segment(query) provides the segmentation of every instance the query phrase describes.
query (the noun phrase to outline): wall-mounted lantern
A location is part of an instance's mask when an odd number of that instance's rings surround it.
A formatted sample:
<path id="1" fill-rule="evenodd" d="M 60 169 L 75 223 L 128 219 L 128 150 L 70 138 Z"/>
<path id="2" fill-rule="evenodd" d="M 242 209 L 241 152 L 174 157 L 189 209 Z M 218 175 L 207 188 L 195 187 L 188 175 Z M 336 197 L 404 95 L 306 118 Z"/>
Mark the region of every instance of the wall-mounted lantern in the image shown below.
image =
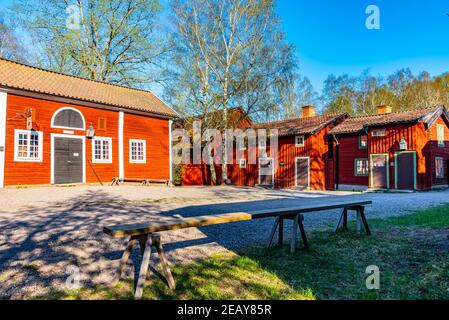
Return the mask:
<path id="1" fill-rule="evenodd" d="M 86 132 L 87 139 L 88 138 L 90 139 L 94 138 L 95 134 L 95 131 L 93 127 L 92 122 Z"/>
<path id="2" fill-rule="evenodd" d="M 407 150 L 408 146 L 407 147 L 407 142 L 403 136 L 401 140 L 399 143 L 400 150 Z"/>

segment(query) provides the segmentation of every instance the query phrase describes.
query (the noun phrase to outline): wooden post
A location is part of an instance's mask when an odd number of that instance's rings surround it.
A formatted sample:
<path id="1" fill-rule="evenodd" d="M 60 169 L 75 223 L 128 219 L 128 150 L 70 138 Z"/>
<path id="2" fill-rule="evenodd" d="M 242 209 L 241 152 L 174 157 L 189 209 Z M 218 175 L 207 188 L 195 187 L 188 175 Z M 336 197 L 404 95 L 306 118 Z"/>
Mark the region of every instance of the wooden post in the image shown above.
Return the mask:
<path id="1" fill-rule="evenodd" d="M 361 224 L 362 226 L 361 217 L 360 210 L 358 207 L 356 211 L 357 216 L 356 225 L 356 231 L 359 235 L 361 232 Z"/>
<path id="2" fill-rule="evenodd" d="M 116 278 L 114 282 L 116 283 L 121 280 L 121 278 L 124 272 L 125 268 L 130 256 L 132 250 L 135 243 L 135 239 L 131 237 L 125 250 L 120 261 L 119 267 L 117 273 Z"/>
<path id="3" fill-rule="evenodd" d="M 297 240 L 298 222 L 298 217 L 301 215 L 299 215 L 293 219 L 293 226 L 292 233 L 291 246 L 290 251 L 291 253 L 295 253 L 296 249 Z"/>
<path id="4" fill-rule="evenodd" d="M 276 230 L 280 220 L 280 217 L 276 217 L 270 233 L 268 244 L 268 248 L 270 248 L 272 244 L 275 234 Z"/>
<path id="5" fill-rule="evenodd" d="M 143 256 L 142 261 L 139 272 L 139 276 L 135 288 L 135 294 L 134 296 L 137 301 L 142 298 L 143 290 L 147 276 L 150 261 L 152 240 L 151 234 L 149 234 L 144 237 L 140 238 L 139 241 L 141 245 L 141 249 L 143 252 Z M 144 242 L 143 249 L 142 246 L 143 241 Z"/>
<path id="6" fill-rule="evenodd" d="M 307 236 L 305 232 L 305 229 L 303 223 L 303 217 L 300 213 L 297 218 L 298 224 L 302 239 L 304 246 L 308 251 L 309 247 Z"/>
<path id="7" fill-rule="evenodd" d="M 366 208 L 362 207 L 360 209 L 360 216 L 362 221 L 367 235 L 370 236 L 371 236 L 371 232 L 365 215 L 364 213 L 364 209 Z"/>
<path id="8" fill-rule="evenodd" d="M 153 237 L 153 243 L 155 246 L 159 256 L 162 267 L 164 274 L 165 277 L 169 286 L 169 288 L 173 290 L 176 289 L 176 285 L 170 269 L 164 253 L 160 237 L 160 235 L 156 235 L 154 236 Z"/>
<path id="9" fill-rule="evenodd" d="M 343 213 L 343 229 L 346 233 L 348 230 L 348 208 L 344 208 Z"/>
<path id="10" fill-rule="evenodd" d="M 281 215 L 279 218 L 278 233 L 278 244 L 279 246 L 283 245 L 283 237 L 284 223 L 284 219 Z"/>

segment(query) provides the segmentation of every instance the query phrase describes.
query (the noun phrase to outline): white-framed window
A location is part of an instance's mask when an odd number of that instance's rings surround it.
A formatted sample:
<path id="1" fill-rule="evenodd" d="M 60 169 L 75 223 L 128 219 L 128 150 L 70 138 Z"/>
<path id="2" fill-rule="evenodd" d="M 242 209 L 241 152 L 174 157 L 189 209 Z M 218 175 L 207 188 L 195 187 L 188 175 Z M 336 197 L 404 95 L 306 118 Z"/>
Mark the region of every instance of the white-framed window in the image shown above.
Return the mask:
<path id="1" fill-rule="evenodd" d="M 437 134 L 438 146 L 443 147 L 445 146 L 445 137 L 444 126 L 440 124 L 437 124 Z"/>
<path id="2" fill-rule="evenodd" d="M 355 168 L 354 175 L 357 176 L 368 176 L 368 168 L 369 164 L 368 159 L 364 159 L 363 158 L 359 159 L 355 159 Z"/>
<path id="3" fill-rule="evenodd" d="M 146 141 L 144 140 L 130 139 L 129 142 L 129 148 L 130 156 L 129 154 L 130 162 L 131 163 L 146 163 Z"/>
<path id="4" fill-rule="evenodd" d="M 435 160 L 435 166 L 436 178 L 444 178 L 445 175 L 444 170 L 444 159 L 440 157 L 436 157 Z"/>
<path id="5" fill-rule="evenodd" d="M 102 137 L 94 137 L 92 140 L 92 159 L 93 163 L 112 163 L 112 138 Z"/>
<path id="6" fill-rule="evenodd" d="M 38 131 L 20 130 L 16 129 L 15 132 L 14 157 L 15 162 L 42 162 L 43 138 L 43 133 Z"/>
<path id="7" fill-rule="evenodd" d="M 386 136 L 386 130 L 384 129 L 376 129 L 372 131 L 372 136 L 375 137 L 382 137 Z"/>
<path id="8" fill-rule="evenodd" d="M 301 136 L 296 136 L 295 139 L 295 143 L 296 147 L 304 147 L 305 145 L 305 139 L 304 135 L 299 135 Z"/>
<path id="9" fill-rule="evenodd" d="M 241 169 L 245 169 L 247 165 L 247 160 L 245 159 L 240 159 L 239 162 L 239 168 Z"/>

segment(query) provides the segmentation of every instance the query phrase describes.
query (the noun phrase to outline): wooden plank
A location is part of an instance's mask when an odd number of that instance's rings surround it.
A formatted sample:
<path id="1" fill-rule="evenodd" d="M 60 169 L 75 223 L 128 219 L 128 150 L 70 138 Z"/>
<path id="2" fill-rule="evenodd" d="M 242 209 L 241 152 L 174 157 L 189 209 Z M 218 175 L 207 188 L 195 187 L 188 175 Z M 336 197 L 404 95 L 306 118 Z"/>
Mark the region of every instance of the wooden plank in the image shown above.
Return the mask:
<path id="1" fill-rule="evenodd" d="M 247 213 L 230 213 L 232 214 L 227 214 L 186 218 L 177 218 L 169 219 L 152 223 L 135 224 L 106 227 L 103 229 L 104 233 L 116 238 L 120 238 L 135 235 L 152 233 L 171 230 L 183 229 L 193 227 L 199 227 L 209 225 L 221 224 L 240 221 L 251 220 L 253 216 Z"/>
<path id="2" fill-rule="evenodd" d="M 336 209 L 339 208 L 346 208 L 365 205 L 372 204 L 372 201 L 355 201 L 351 202 L 337 202 L 318 205 L 313 205 L 294 207 L 275 209 L 264 210 L 249 212 L 238 212 L 225 214 L 182 218 L 173 218 L 162 221 L 134 224 L 104 227 L 103 232 L 113 237 L 119 238 L 142 234 L 146 234 L 164 231 L 220 224 L 257 219 L 312 212 Z"/>

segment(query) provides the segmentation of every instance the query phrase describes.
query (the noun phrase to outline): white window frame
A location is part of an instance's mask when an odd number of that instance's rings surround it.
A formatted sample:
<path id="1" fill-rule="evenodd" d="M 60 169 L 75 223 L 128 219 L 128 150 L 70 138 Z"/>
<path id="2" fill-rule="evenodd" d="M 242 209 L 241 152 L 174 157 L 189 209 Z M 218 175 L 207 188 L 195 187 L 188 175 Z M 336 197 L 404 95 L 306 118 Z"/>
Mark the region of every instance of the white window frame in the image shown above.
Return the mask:
<path id="1" fill-rule="evenodd" d="M 295 136 L 295 143 L 296 147 L 304 147 L 305 145 L 305 136 L 303 135 L 298 135 L 300 136 Z M 298 143 L 299 138 L 303 139 L 302 140 L 302 142 L 300 143 Z"/>
<path id="2" fill-rule="evenodd" d="M 43 160 L 43 132 L 40 131 L 26 130 L 15 129 L 14 146 L 14 161 L 17 162 L 42 162 Z M 19 148 L 19 134 L 27 134 L 28 136 L 27 152 L 28 156 L 25 158 L 19 157 L 18 152 L 19 154 L 18 146 Z M 36 158 L 29 158 L 30 148 L 30 138 L 32 133 L 36 133 L 38 136 L 39 141 L 38 146 L 38 157 Z"/>
<path id="3" fill-rule="evenodd" d="M 81 131 L 86 130 L 86 122 L 84 117 L 80 110 L 77 109 L 72 107 L 63 107 L 59 109 L 52 115 L 51 122 L 51 127 L 54 128 L 65 129 L 76 130 Z M 54 121 L 57 115 L 58 114 L 65 110 L 72 110 L 76 112 L 81 116 L 83 124 L 83 128 L 68 127 L 64 126 L 60 126 L 54 125 Z"/>
<path id="4" fill-rule="evenodd" d="M 92 163 L 101 164 L 108 164 L 112 163 L 112 138 L 108 137 L 94 137 L 92 140 Z M 101 141 L 101 157 L 103 158 L 103 145 L 104 141 L 107 141 L 109 145 L 108 151 L 108 155 L 109 159 L 98 159 L 95 158 L 96 154 L 95 151 L 96 141 Z"/>
<path id="5" fill-rule="evenodd" d="M 440 124 L 437 124 L 437 134 L 438 146 L 441 147 L 445 147 L 445 137 L 444 126 Z"/>
<path id="6" fill-rule="evenodd" d="M 136 139 L 129 139 L 129 162 L 132 163 L 142 164 L 146 163 L 146 140 Z M 143 143 L 143 160 L 133 160 L 132 157 L 132 144 L 134 143 Z"/>
<path id="7" fill-rule="evenodd" d="M 386 135 L 386 129 L 373 129 L 372 133 L 372 137 L 385 137 Z"/>
<path id="8" fill-rule="evenodd" d="M 247 165 L 247 160 L 243 158 L 244 159 L 240 159 L 239 162 L 239 168 L 242 169 L 246 169 Z"/>
<path id="9" fill-rule="evenodd" d="M 440 157 L 435 157 L 435 177 L 439 179 L 443 179 L 445 176 L 445 163 L 444 158 Z M 442 165 L 442 171 L 441 169 L 442 175 L 438 175 L 437 172 L 437 164 L 439 160 L 441 161 Z"/>

